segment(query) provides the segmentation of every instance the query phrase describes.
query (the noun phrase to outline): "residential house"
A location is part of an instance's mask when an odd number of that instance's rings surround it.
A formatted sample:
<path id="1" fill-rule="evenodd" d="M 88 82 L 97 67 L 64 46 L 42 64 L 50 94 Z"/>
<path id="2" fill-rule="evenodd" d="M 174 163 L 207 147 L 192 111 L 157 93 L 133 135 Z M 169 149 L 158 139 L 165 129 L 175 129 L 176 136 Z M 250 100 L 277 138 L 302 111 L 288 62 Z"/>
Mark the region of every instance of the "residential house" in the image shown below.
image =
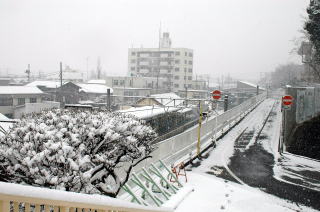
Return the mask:
<path id="1" fill-rule="evenodd" d="M 41 99 L 45 95 L 38 87 L 20 86 L 0 86 L 0 112 L 9 118 L 20 118 L 23 114 L 35 112 L 39 112 L 44 109 L 48 109 L 54 107 L 59 107 L 59 104 L 55 102 L 46 102 Z"/>

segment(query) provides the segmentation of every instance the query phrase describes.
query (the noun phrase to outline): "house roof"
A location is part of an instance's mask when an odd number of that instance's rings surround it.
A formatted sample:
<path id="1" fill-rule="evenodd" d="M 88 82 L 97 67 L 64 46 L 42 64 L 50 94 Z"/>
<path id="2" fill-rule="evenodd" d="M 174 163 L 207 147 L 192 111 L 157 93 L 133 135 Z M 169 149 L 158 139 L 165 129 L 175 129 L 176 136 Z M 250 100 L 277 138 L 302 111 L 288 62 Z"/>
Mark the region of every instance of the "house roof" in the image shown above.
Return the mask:
<path id="1" fill-rule="evenodd" d="M 0 94 L 32 94 L 43 94 L 43 93 L 39 88 L 30 86 L 0 86 Z"/>
<path id="2" fill-rule="evenodd" d="M 92 93 L 103 94 L 107 94 L 107 90 L 110 89 L 110 93 L 113 93 L 113 89 L 107 86 L 100 84 L 87 84 L 77 83 L 76 86 L 77 84 L 80 88 L 80 91 L 82 91 L 86 93 Z"/>
<path id="3" fill-rule="evenodd" d="M 59 88 L 60 86 L 60 82 L 58 81 L 47 81 L 38 80 L 34 81 L 25 85 L 26 86 L 31 86 L 35 87 L 39 86 L 43 86 L 47 88 Z M 64 84 L 67 82 L 62 83 Z"/>
<path id="4" fill-rule="evenodd" d="M 258 85 L 256 84 L 244 81 L 237 81 L 244 84 L 245 84 L 254 88 L 257 88 Z M 264 90 L 266 89 L 264 88 L 259 86 L 259 89 Z"/>
<path id="5" fill-rule="evenodd" d="M 135 116 L 141 119 L 146 119 L 151 118 L 155 116 L 169 112 L 173 112 L 181 110 L 181 108 L 173 107 L 169 107 L 151 106 L 145 106 L 141 107 L 133 107 L 126 110 L 121 110 L 117 112 L 123 113 L 130 114 Z"/>
<path id="6" fill-rule="evenodd" d="M 179 96 L 174 93 L 165 93 L 161 94 L 156 94 L 149 96 L 152 97 L 158 102 L 162 105 L 165 106 L 170 106 L 172 107 L 183 104 L 184 100 L 182 100 L 180 96 Z"/>
<path id="7" fill-rule="evenodd" d="M 95 80 L 90 80 L 86 83 L 91 84 L 99 84 L 106 85 L 106 80 L 97 79 Z"/>

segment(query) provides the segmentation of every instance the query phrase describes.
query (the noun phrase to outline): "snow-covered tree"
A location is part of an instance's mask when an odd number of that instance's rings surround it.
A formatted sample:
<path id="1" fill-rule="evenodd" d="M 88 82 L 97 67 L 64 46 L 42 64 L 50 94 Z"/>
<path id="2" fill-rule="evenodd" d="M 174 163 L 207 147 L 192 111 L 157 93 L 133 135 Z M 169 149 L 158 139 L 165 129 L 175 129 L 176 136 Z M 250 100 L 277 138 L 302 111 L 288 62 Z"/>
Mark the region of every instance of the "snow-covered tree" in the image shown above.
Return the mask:
<path id="1" fill-rule="evenodd" d="M 312 45 L 311 60 L 308 64 L 312 68 L 314 75 L 320 79 L 320 1 L 318 0 L 311 0 L 310 3 L 309 7 L 307 8 L 308 18 L 305 24 L 304 29 L 306 30 L 307 34 L 309 40 Z"/>
<path id="2" fill-rule="evenodd" d="M 44 111 L 39 114 L 31 114 L 21 119 L 21 121 L 15 124 L 8 134 L 0 139 L 0 179 L 12 182 L 52 188 L 76 192 L 104 194 L 110 196 L 116 196 L 123 184 L 128 180 L 129 174 L 133 167 L 148 157 L 153 149 L 152 142 L 156 137 L 156 134 L 152 128 L 146 125 L 141 121 L 129 115 L 99 111 L 73 111 L 56 109 L 51 111 Z"/>

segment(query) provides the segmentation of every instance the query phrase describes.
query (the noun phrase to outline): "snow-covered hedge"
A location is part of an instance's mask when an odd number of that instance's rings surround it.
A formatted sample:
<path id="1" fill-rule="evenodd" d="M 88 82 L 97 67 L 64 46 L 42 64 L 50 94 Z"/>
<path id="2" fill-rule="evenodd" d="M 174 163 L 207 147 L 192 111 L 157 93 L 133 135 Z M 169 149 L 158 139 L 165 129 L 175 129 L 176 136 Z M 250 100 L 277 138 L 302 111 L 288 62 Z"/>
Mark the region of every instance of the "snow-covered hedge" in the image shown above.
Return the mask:
<path id="1" fill-rule="evenodd" d="M 151 142 L 156 138 L 156 134 L 151 127 L 145 125 L 140 121 L 131 116 L 117 113 L 110 113 L 101 111 L 85 112 L 73 111 L 56 109 L 51 111 L 44 111 L 39 114 L 33 114 L 26 117 L 22 118 L 20 122 L 16 123 L 7 136 L 0 138 L 0 179 L 11 182 L 34 185 L 76 192 L 106 194 L 104 195 L 114 196 L 118 193 L 120 188 L 126 181 L 129 173 L 134 166 L 147 157 L 153 149 Z"/>

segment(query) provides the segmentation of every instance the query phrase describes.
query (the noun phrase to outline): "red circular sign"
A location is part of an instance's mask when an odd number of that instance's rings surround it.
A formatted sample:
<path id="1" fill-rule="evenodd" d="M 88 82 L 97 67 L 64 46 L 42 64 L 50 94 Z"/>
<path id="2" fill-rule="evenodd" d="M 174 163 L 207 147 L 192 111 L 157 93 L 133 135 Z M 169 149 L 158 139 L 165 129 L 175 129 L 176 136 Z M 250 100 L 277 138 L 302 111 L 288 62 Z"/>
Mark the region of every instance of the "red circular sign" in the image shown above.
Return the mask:
<path id="1" fill-rule="evenodd" d="M 219 90 L 214 90 L 212 93 L 212 95 L 213 99 L 217 100 L 221 98 L 221 91 Z"/>
<path id="2" fill-rule="evenodd" d="M 282 97 L 282 101 L 283 105 L 287 105 L 287 106 L 292 104 L 293 100 L 293 97 L 289 95 L 284 96 Z"/>

